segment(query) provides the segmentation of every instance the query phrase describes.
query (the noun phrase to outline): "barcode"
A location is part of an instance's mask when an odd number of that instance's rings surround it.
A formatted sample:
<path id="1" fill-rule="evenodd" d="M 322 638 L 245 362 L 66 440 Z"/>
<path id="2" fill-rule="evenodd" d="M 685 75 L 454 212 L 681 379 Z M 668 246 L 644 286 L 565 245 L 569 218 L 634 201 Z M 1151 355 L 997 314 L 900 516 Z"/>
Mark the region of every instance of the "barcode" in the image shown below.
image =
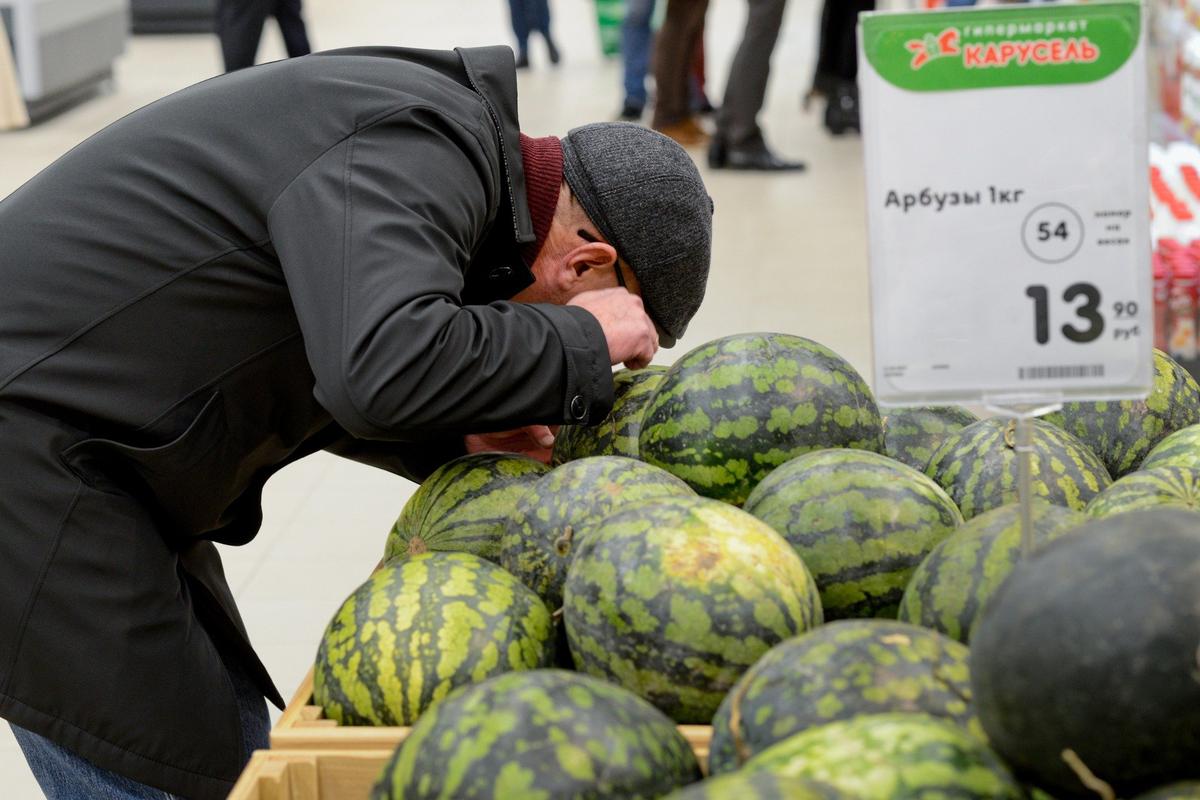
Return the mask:
<path id="1" fill-rule="evenodd" d="M 1048 380 L 1068 378 L 1092 378 L 1104 376 L 1104 364 L 1099 364 L 1087 365 L 1034 366 L 1018 368 L 1018 376 L 1020 380 Z"/>

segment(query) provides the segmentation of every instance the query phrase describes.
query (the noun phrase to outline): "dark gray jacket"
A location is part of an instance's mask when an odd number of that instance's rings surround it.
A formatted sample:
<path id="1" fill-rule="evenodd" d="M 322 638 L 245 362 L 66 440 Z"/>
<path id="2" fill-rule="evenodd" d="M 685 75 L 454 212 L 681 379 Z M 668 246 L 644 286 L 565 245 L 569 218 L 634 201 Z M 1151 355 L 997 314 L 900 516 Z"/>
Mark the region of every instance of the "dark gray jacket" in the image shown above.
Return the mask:
<path id="1" fill-rule="evenodd" d="M 241 745 L 233 696 L 221 660 L 240 663 L 275 703 L 281 700 L 249 644 L 211 542 L 246 543 L 259 530 L 261 486 L 280 466 L 325 448 L 418 478 L 461 451 L 461 435 L 529 424 L 596 421 L 608 413 L 612 390 L 605 338 L 594 317 L 577 307 L 501 303 L 533 280 L 516 249 L 533 238 L 518 142 L 515 76 L 511 50 L 499 47 L 449 52 L 379 49 L 335 51 L 238 72 L 191 87 L 130 115 L 81 144 L 0 204 L 0 716 L 69 746 L 100 765 L 188 797 L 223 797 L 236 777 Z"/>

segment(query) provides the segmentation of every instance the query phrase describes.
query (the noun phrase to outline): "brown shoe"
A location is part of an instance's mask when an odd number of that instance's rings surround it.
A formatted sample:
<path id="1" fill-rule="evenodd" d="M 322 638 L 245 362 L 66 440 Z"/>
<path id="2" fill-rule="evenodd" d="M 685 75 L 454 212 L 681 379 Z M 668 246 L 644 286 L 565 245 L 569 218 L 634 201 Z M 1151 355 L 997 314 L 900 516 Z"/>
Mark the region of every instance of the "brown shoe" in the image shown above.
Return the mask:
<path id="1" fill-rule="evenodd" d="M 655 127 L 656 130 L 672 139 L 684 147 L 700 146 L 706 144 L 710 138 L 708 133 L 692 118 L 688 118 L 678 123 Z"/>

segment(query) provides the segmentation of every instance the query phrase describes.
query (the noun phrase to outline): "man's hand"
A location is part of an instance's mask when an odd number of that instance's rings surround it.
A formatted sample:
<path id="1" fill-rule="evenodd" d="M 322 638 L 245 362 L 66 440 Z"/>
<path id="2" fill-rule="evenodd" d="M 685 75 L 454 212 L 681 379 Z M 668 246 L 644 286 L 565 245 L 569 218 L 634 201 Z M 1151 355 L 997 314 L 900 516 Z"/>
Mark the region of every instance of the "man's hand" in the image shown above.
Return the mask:
<path id="1" fill-rule="evenodd" d="M 513 453 L 528 456 L 546 464 L 550 464 L 556 429 L 541 425 L 534 425 L 510 431 L 486 434 L 472 434 L 464 437 L 464 443 L 468 453 L 489 452 L 495 451 Z"/>
<path id="2" fill-rule="evenodd" d="M 622 288 L 612 288 L 581 293 L 567 303 L 586 309 L 597 319 L 606 336 L 611 365 L 622 364 L 631 369 L 640 369 L 648 366 L 658 348 L 658 337 L 654 324 L 646 313 L 641 298 Z"/>

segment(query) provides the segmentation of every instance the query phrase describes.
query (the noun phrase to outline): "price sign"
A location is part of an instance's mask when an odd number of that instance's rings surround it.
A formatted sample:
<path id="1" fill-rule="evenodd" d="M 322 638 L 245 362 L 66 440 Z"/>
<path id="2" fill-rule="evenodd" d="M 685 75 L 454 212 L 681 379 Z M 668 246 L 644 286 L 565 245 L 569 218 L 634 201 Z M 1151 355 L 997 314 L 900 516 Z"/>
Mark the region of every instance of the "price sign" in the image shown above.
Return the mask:
<path id="1" fill-rule="evenodd" d="M 883 404 L 898 405 L 933 402 L 1002 403 L 1145 397 L 1152 382 L 1152 335 L 1145 51 L 1142 9 L 1136 1 L 1080 5 L 1032 5 L 939 12 L 866 14 L 860 22 L 860 77 L 866 166 L 876 395 Z"/>

